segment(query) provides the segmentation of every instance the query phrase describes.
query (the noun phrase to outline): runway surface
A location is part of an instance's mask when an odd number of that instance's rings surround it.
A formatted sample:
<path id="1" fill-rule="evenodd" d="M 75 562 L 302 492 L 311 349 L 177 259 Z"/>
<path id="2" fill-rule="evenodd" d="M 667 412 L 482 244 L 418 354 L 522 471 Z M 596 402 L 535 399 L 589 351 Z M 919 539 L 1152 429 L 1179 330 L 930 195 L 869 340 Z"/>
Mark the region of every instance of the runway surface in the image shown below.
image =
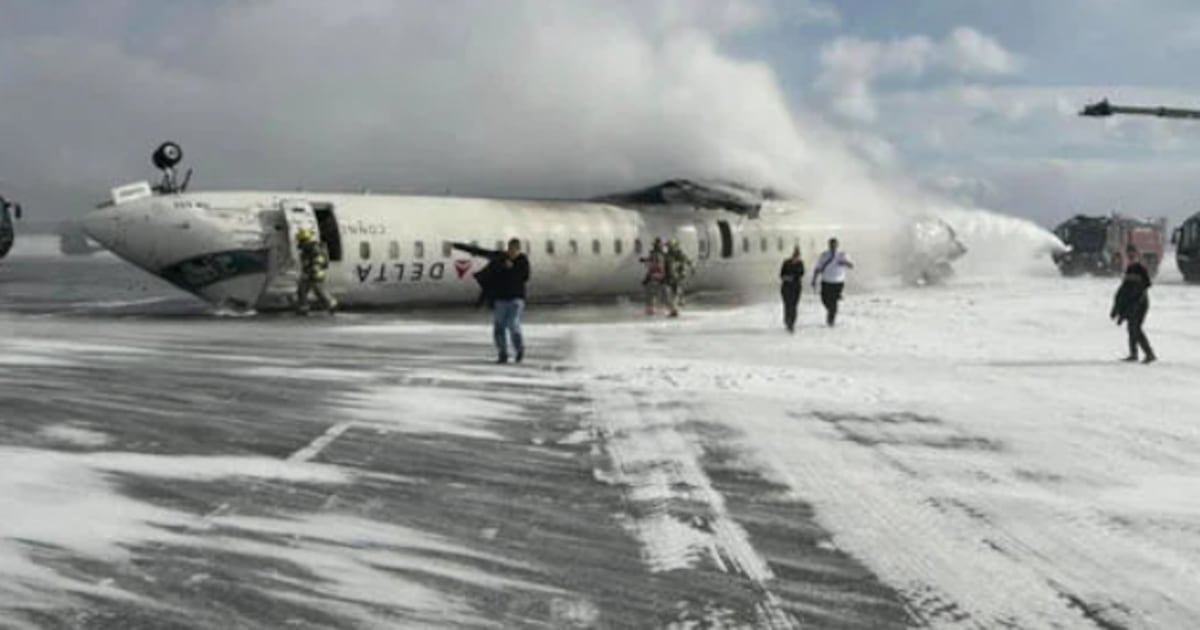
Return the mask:
<path id="1" fill-rule="evenodd" d="M 530 354 L 524 365 L 494 366 L 486 314 L 468 309 L 310 317 L 226 317 L 105 256 L 76 259 L 25 251 L 0 266 L 0 627 L 32 628 L 788 628 L 987 627 L 1172 628 L 1200 618 L 1200 454 L 1194 421 L 1200 340 L 1191 324 L 1200 294 L 1171 281 L 1157 287 L 1148 331 L 1164 359 L 1154 367 L 1118 364 L 1124 338 L 1105 318 L 1112 282 L 1052 278 L 966 280 L 933 290 L 885 289 L 848 296 L 841 326 L 827 330 L 806 294 L 797 336 L 782 332 L 775 304 L 693 308 L 680 321 L 646 320 L 630 305 L 530 308 Z"/>

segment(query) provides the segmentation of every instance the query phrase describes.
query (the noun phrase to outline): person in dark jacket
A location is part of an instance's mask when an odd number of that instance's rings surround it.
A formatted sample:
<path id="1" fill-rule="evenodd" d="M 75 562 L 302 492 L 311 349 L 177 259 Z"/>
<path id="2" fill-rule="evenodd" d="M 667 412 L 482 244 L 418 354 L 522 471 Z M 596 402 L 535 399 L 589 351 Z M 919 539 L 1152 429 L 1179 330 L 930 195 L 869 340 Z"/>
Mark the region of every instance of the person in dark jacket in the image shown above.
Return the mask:
<path id="1" fill-rule="evenodd" d="M 473 256 L 487 259 L 488 261 L 484 268 L 474 273 L 473 277 L 480 287 L 480 292 L 475 304 L 476 307 L 486 305 L 490 311 L 494 306 L 494 301 L 492 285 L 498 271 L 503 265 L 503 261 L 506 257 L 504 251 L 493 250 L 466 243 L 451 242 L 452 248 L 465 252 Z"/>
<path id="2" fill-rule="evenodd" d="M 1127 323 L 1129 355 L 1122 360 L 1129 362 L 1138 361 L 1139 347 L 1144 354 L 1143 363 L 1155 362 L 1156 357 L 1143 330 L 1143 323 L 1148 313 L 1149 303 L 1148 290 L 1151 286 L 1150 275 L 1145 266 L 1141 263 L 1137 249 L 1132 245 L 1127 248 L 1128 259 L 1132 261 L 1126 268 L 1123 280 L 1116 293 L 1110 315 L 1119 325 L 1123 322 Z"/>
<path id="3" fill-rule="evenodd" d="M 797 315 L 797 304 L 801 295 L 803 278 L 805 274 L 805 267 L 801 257 L 800 249 L 797 245 L 793 251 L 791 256 L 783 261 L 780 272 L 781 292 L 784 309 L 784 323 L 789 333 L 794 332 L 794 327 Z"/>
<path id="4" fill-rule="evenodd" d="M 526 287 L 530 274 L 530 267 L 527 256 L 522 252 L 520 239 L 513 238 L 508 241 L 506 250 L 500 251 L 486 249 L 463 243 L 452 243 L 452 247 L 476 256 L 486 257 L 489 261 L 488 265 L 474 276 L 481 286 L 480 302 L 489 302 L 493 311 L 493 335 L 498 354 L 497 363 L 507 363 L 509 359 L 508 349 L 510 338 L 515 362 L 522 362 L 525 350 L 520 320 L 525 305 Z"/>

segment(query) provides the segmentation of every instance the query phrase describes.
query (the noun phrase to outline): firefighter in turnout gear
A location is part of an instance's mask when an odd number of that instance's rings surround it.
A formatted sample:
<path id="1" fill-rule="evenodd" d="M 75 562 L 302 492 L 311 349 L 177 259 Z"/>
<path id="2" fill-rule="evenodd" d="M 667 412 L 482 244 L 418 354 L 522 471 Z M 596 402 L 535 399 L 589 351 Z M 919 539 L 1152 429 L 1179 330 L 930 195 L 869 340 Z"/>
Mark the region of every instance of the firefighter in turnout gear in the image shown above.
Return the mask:
<path id="1" fill-rule="evenodd" d="M 300 277 L 297 289 L 297 313 L 306 315 L 309 310 L 309 292 L 315 294 L 323 309 L 333 314 L 337 305 L 336 300 L 332 298 L 324 288 L 325 273 L 329 266 L 328 257 L 323 246 L 316 238 L 312 230 L 307 228 L 301 228 L 296 235 L 300 261 Z"/>
<path id="2" fill-rule="evenodd" d="M 694 269 L 693 263 L 682 249 L 677 239 L 671 239 L 668 243 L 666 255 L 666 277 L 665 281 L 669 300 L 668 304 L 670 312 L 673 316 L 678 314 L 678 308 L 683 305 L 686 288 L 686 283 Z"/>
<path id="3" fill-rule="evenodd" d="M 661 238 L 655 237 L 647 256 L 638 259 L 645 267 L 645 275 L 642 283 L 644 287 L 645 299 L 645 315 L 654 315 L 656 301 L 662 302 L 668 309 L 668 316 L 677 316 L 677 310 L 672 306 L 667 283 L 667 258 L 664 244 Z"/>

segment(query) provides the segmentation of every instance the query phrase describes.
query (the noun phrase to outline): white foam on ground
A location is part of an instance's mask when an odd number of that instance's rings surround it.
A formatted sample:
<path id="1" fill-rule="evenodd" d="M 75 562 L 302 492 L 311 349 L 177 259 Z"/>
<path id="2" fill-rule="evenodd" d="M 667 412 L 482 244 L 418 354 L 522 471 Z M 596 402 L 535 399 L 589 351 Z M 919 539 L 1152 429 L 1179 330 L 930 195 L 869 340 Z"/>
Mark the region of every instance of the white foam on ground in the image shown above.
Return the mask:
<path id="1" fill-rule="evenodd" d="M 346 334 L 398 334 L 411 335 L 432 334 L 441 335 L 458 332 L 476 335 L 490 335 L 490 319 L 485 319 L 481 316 L 479 323 L 464 324 L 452 323 L 433 323 L 399 320 L 389 323 L 366 324 L 338 327 L 334 329 L 337 333 Z"/>
<path id="2" fill-rule="evenodd" d="M 124 345 L 71 341 L 41 337 L 27 337 L 0 341 L 2 345 L 16 350 L 47 357 L 53 360 L 65 357 L 92 354 L 102 354 L 108 357 L 118 357 L 160 355 L 161 351 L 141 346 Z"/>
<path id="3" fill-rule="evenodd" d="M 525 386 L 536 387 L 551 387 L 563 385 L 561 377 L 551 373 L 514 369 L 489 364 L 475 368 L 465 367 L 459 370 L 450 370 L 434 368 L 422 369 L 415 375 L 421 379 L 436 383 L 440 386 L 461 387 L 471 387 L 483 383 L 489 386 L 498 385 L 506 389 Z"/>
<path id="4" fill-rule="evenodd" d="M 0 548 L 0 601 L 39 607 L 62 606 L 75 594 L 130 597 L 56 572 L 35 563 L 30 555 L 40 549 L 55 549 L 92 558 L 115 562 L 127 557 L 124 544 L 145 541 L 166 541 L 176 538 L 162 527 L 184 525 L 188 520 L 186 516 L 122 496 L 79 456 L 25 449 L 0 448 L 0 460 L 4 461 L 5 471 L 0 477 Z"/>
<path id="5" fill-rule="evenodd" d="M 5 472 L 0 477 L 0 558 L 0 602 L 12 595 L 32 605 L 61 605 L 72 592 L 108 596 L 120 593 L 50 571 L 36 564 L 29 554 L 39 549 L 56 549 L 91 558 L 117 562 L 128 557 L 128 545 L 150 542 L 187 543 L 186 538 L 167 529 L 195 524 L 197 517 L 124 497 L 113 485 L 106 472 L 172 479 L 209 480 L 233 477 L 245 477 L 296 482 L 343 483 L 349 478 L 339 469 L 309 464 L 291 464 L 267 458 L 235 457 L 162 456 L 128 453 L 69 453 L 0 446 L 0 461 L 5 462 Z"/>
<path id="6" fill-rule="evenodd" d="M 40 436 L 53 441 L 76 446 L 89 447 L 100 447 L 110 442 L 109 436 L 105 433 L 70 424 L 57 424 L 45 427 L 38 432 Z"/>
<path id="7" fill-rule="evenodd" d="M 233 372 L 254 378 L 314 380 L 336 382 L 363 382 L 371 379 L 372 374 L 366 371 L 322 367 L 271 365 L 237 369 Z"/>
<path id="8" fill-rule="evenodd" d="M 235 477 L 276 480 L 286 482 L 328 483 L 333 484 L 350 482 L 351 475 L 343 469 L 327 465 L 291 462 L 265 457 L 174 455 L 158 455 L 116 452 L 82 454 L 74 456 L 81 462 L 96 470 L 162 478 L 207 481 Z"/>
<path id="9" fill-rule="evenodd" d="M 485 394 L 476 390 L 445 388 L 414 385 L 410 386 L 379 386 L 365 392 L 344 394 L 343 399 L 348 407 L 347 413 L 360 421 L 378 424 L 391 430 L 415 433 L 443 433 L 471 437 L 494 438 L 496 434 L 485 427 L 490 422 L 519 421 L 524 420 L 524 408 L 520 403 L 524 401 L 537 401 L 537 395 L 524 396 L 498 392 Z"/>
<path id="10" fill-rule="evenodd" d="M 318 579 L 289 578 L 269 568 L 272 583 L 294 582 L 295 591 L 275 589 L 273 596 L 323 608 L 373 626 L 395 623 L 395 611 L 402 610 L 413 617 L 407 627 L 433 626 L 450 621 L 468 625 L 480 623 L 462 598 L 427 584 L 445 580 L 494 590 L 521 590 L 549 595 L 562 594 L 556 589 L 490 573 L 486 567 L 530 568 L 501 557 L 473 550 L 425 532 L 350 516 L 327 514 L 289 518 L 266 518 L 225 515 L 203 517 L 152 505 L 123 495 L 109 478 L 109 473 L 202 481 L 242 476 L 281 482 L 340 483 L 349 479 L 342 471 L 326 466 L 288 463 L 264 458 L 155 456 L 125 453 L 74 454 L 0 447 L 0 458 L 8 469 L 0 478 L 0 610 L 16 602 L 25 607 L 63 608 L 79 595 L 137 601 L 139 606 L 153 607 L 159 604 L 139 599 L 111 584 L 96 584 L 42 566 L 34 560 L 37 550 L 54 550 L 54 555 L 71 554 L 112 563 L 127 562 L 136 546 L 157 543 L 203 548 L 286 562 Z M 208 578 L 199 572 L 188 579 L 195 584 Z"/>
<path id="11" fill-rule="evenodd" d="M 689 405 L 694 416 L 726 423 L 737 436 L 734 445 L 768 477 L 792 487 L 794 499 L 812 504 L 839 549 L 849 552 L 900 592 L 918 619 L 932 627 L 1095 627 L 1073 596 L 1106 623 L 1127 627 L 1188 627 L 1200 616 L 1194 576 L 1200 575 L 1200 517 L 1194 495 L 1200 484 L 1200 431 L 1193 413 L 1200 404 L 1200 336 L 1193 331 L 1200 295 L 1192 286 L 1156 285 L 1147 330 L 1160 353 L 1160 363 L 1147 367 L 1116 362 L 1125 351 L 1125 333 L 1106 318 L 1116 282 L 1052 277 L 967 278 L 944 287 L 850 295 L 842 304 L 838 328 L 824 328 L 819 305 L 806 294 L 797 334 L 785 334 L 778 304 L 748 307 L 714 316 L 694 313 L 666 328 L 654 322 L 655 343 L 622 343 L 630 334 L 599 328 L 580 361 L 610 391 L 651 392 L 660 405 Z M 647 449 L 662 444 L 653 429 L 630 439 L 616 426 L 609 443 L 640 440 Z M 622 406 L 606 401 L 604 410 L 620 415 Z"/>
<path id="12" fill-rule="evenodd" d="M 87 301 L 71 303 L 70 307 L 77 310 L 106 309 L 128 308 L 134 306 L 142 306 L 173 301 L 177 297 L 152 297 L 146 298 L 120 300 L 107 300 Z"/>
<path id="13" fill-rule="evenodd" d="M 47 356 L 42 354 L 30 353 L 22 353 L 0 350 L 0 366 L 21 367 L 67 367 L 77 365 L 80 363 L 59 357 Z"/>
<path id="14" fill-rule="evenodd" d="M 768 628 L 794 628 L 797 624 L 771 591 L 772 569 L 752 545 L 748 535 L 727 510 L 724 498 L 713 486 L 700 463 L 701 449 L 688 438 L 682 426 L 690 419 L 692 399 L 673 397 L 673 372 L 650 365 L 630 366 L 643 358 L 657 354 L 644 329 L 615 336 L 606 327 L 583 328 L 577 336 L 578 356 L 585 368 L 579 379 L 592 400 L 588 423 L 593 433 L 600 436 L 603 449 L 609 460 L 608 469 L 596 471 L 596 477 L 620 486 L 637 515 L 624 518 L 626 526 L 641 544 L 643 560 L 649 570 L 656 572 L 695 567 L 707 562 L 721 571 L 742 575 L 754 583 L 759 594 L 758 622 Z M 674 501 L 705 507 L 703 517 L 686 523 L 669 512 Z"/>
<path id="15" fill-rule="evenodd" d="M 469 605 L 458 597 L 423 583 L 417 576 L 422 575 L 494 589 L 510 588 L 545 593 L 558 593 L 555 589 L 495 576 L 471 566 L 471 562 L 517 566 L 501 558 L 462 547 L 434 535 L 393 524 L 386 524 L 344 515 L 327 514 L 295 519 L 274 519 L 232 516 L 215 518 L 219 540 L 212 543 L 223 549 L 256 557 L 273 558 L 295 564 L 317 576 L 317 581 L 306 580 L 295 583 L 305 591 L 314 590 L 323 597 L 303 597 L 294 593 L 290 598 L 309 605 L 330 606 L 330 602 L 340 600 L 360 604 L 341 608 L 342 613 L 365 622 L 381 623 L 389 618 L 374 618 L 370 608 L 401 609 L 430 620 L 440 619 L 462 623 L 479 622 L 471 616 Z"/>

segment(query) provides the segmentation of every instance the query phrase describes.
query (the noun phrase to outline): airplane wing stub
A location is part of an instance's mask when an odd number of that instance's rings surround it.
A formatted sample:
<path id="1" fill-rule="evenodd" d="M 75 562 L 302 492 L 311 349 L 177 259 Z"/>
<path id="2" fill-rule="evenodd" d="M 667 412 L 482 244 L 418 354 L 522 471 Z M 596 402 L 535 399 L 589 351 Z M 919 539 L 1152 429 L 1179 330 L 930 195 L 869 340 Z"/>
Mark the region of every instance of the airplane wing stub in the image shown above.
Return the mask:
<path id="1" fill-rule="evenodd" d="M 702 183 L 684 179 L 674 179 L 643 189 L 600 197 L 597 201 L 629 206 L 674 206 L 692 207 L 697 209 L 722 210 L 757 219 L 764 201 L 771 197 L 769 192 L 756 190 L 740 184 L 730 183 Z"/>

